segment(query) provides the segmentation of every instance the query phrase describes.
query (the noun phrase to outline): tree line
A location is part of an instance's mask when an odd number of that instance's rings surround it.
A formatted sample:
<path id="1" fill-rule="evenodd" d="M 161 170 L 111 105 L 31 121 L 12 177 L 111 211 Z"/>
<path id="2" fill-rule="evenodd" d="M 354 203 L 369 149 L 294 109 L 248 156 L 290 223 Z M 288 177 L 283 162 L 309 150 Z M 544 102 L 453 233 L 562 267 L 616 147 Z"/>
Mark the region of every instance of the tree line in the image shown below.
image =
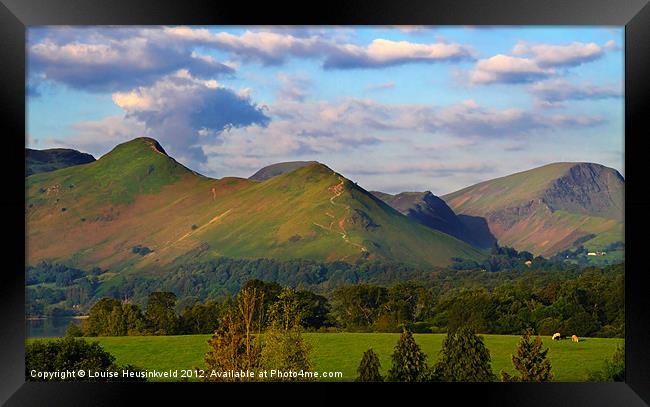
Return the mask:
<path id="1" fill-rule="evenodd" d="M 550 260 L 539 256 L 533 258 L 529 252 L 518 252 L 511 248 L 495 246 L 487 259 L 481 263 L 455 258 L 449 268 L 421 267 L 383 260 L 360 260 L 354 263 L 336 261 L 327 263 L 301 259 L 290 260 L 217 258 L 202 262 L 174 265 L 161 269 L 150 268 L 138 274 L 101 276 L 108 271 L 97 267 L 87 271 L 70 266 L 46 262 L 26 267 L 26 277 L 28 314 L 39 316 L 49 315 L 54 316 L 71 315 L 87 312 L 91 304 L 103 297 L 128 298 L 143 305 L 151 291 L 169 291 L 177 294 L 180 303 L 189 303 L 235 295 L 248 280 L 255 279 L 276 282 L 284 286 L 309 289 L 320 294 L 326 294 L 343 285 L 362 283 L 389 285 L 399 281 L 418 281 L 424 283 L 441 278 L 452 278 L 456 275 L 478 274 L 490 274 L 479 279 L 494 281 L 530 271 L 543 272 L 565 271 L 570 273 L 580 271 L 580 266 L 558 259 Z M 527 266 L 524 261 L 531 258 L 533 263 Z"/>
<path id="2" fill-rule="evenodd" d="M 405 328 L 413 332 L 447 332 L 465 324 L 476 332 L 491 334 L 521 334 L 529 328 L 542 335 L 550 335 L 557 332 L 582 336 L 609 337 L 622 337 L 624 333 L 624 278 L 622 266 L 611 266 L 604 268 L 588 268 L 573 278 L 562 275 L 528 273 L 525 279 L 499 281 L 491 285 L 467 279 L 467 284 L 456 286 L 444 279 L 438 284 L 429 285 L 415 281 L 402 282 L 388 286 L 363 283 L 342 285 L 325 296 L 306 289 L 294 289 L 302 328 L 313 331 L 400 332 Z M 197 334 L 213 333 L 218 327 L 220 318 L 235 305 L 234 297 L 188 303 L 179 300 L 173 292 L 150 292 L 146 304 L 142 309 L 138 304 L 109 297 L 102 298 L 92 306 L 84 323 L 83 335 L 90 336 Z M 258 311 L 264 327 L 269 324 L 267 312 L 279 298 L 284 288 L 278 283 L 254 279 L 246 282 L 241 290 L 254 288 L 263 294 L 263 303 Z"/>
<path id="3" fill-rule="evenodd" d="M 528 327 L 545 336 L 559 331 L 581 336 L 622 337 L 624 333 L 624 278 L 622 269 L 611 268 L 606 271 L 591 267 L 576 278 L 562 281 L 554 280 L 547 281 L 523 280 L 499 285 L 492 289 L 474 285 L 454 288 L 436 287 L 431 288 L 412 282 L 399 283 L 389 287 L 367 284 L 349 285 L 336 289 L 331 296 L 331 318 L 340 327 L 350 331 L 367 331 L 394 332 L 406 327 L 415 332 L 444 332 L 465 324 L 477 332 L 493 334 L 522 334 Z"/>
<path id="4" fill-rule="evenodd" d="M 149 296 L 144 310 L 134 303 L 109 297 L 105 297 L 96 302 L 90 309 L 88 318 L 83 321 L 81 329 L 72 322 L 69 328 L 72 336 L 115 336 L 138 335 L 210 334 L 218 330 L 220 320 L 237 306 L 235 299 L 229 296 L 221 301 L 210 300 L 185 306 L 180 313 L 176 312 L 178 300 L 173 292 L 151 292 Z M 306 290 L 291 290 L 301 326 L 310 329 L 317 329 L 328 324 L 329 311 L 327 298 Z M 241 293 L 254 288 L 263 300 L 255 310 L 254 318 L 260 321 L 263 328 L 268 327 L 272 320 L 269 312 L 278 302 L 282 301 L 285 289 L 276 283 L 251 280 L 242 287 Z"/>

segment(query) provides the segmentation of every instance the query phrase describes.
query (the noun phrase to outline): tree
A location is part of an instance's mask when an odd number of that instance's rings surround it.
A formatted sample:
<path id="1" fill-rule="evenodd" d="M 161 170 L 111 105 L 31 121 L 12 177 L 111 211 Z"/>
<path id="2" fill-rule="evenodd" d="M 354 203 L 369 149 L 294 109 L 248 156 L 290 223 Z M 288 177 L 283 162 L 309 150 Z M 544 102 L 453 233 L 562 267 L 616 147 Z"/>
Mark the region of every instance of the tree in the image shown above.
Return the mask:
<path id="1" fill-rule="evenodd" d="M 126 328 L 126 335 L 140 335 L 146 332 L 146 324 L 144 316 L 139 306 L 135 304 L 125 303 L 122 306 L 122 316 L 125 322 Z"/>
<path id="2" fill-rule="evenodd" d="M 287 377 L 269 377 L 270 380 L 293 381 L 305 380 L 308 376 L 300 376 L 299 373 L 308 371 L 313 367 L 310 358 L 311 346 L 303 340 L 301 333 L 301 322 L 298 296 L 293 289 L 285 289 L 278 297 L 277 301 L 272 305 L 269 312 L 270 324 L 264 335 L 263 346 L 261 352 L 261 368 L 268 371 L 275 370 L 281 372 L 297 372 L 296 376 L 291 375 Z"/>
<path id="3" fill-rule="evenodd" d="M 435 367 L 435 375 L 439 380 L 456 382 L 465 381 L 483 382 L 494 381 L 495 377 L 490 365 L 490 355 L 489 351 L 485 346 L 482 337 L 477 335 L 469 328 L 463 326 L 452 332 L 449 332 L 443 342 L 440 358 Z"/>
<path id="4" fill-rule="evenodd" d="M 550 360 L 546 358 L 549 349 L 542 350 L 542 341 L 539 335 L 532 339 L 533 333 L 530 329 L 526 331 L 518 345 L 516 354 L 512 356 L 512 362 L 515 368 L 520 374 L 520 376 L 510 376 L 507 372 L 501 371 L 503 381 L 543 382 L 552 380 L 551 365 Z"/>
<path id="5" fill-rule="evenodd" d="M 205 356 L 208 373 L 205 379 L 211 381 L 247 381 L 253 379 L 249 377 L 212 376 L 210 372 L 239 371 L 251 371 L 259 367 L 261 348 L 260 341 L 253 335 L 256 327 L 259 335 L 261 315 L 258 310 L 262 303 L 262 299 L 255 288 L 247 288 L 240 291 L 235 303 L 226 309 L 216 331 L 208 342 L 209 349 Z M 259 316 L 257 323 L 254 319 L 255 315 Z"/>
<path id="6" fill-rule="evenodd" d="M 123 310 L 121 304 L 114 307 L 108 317 L 107 325 L 108 335 L 113 336 L 122 336 L 127 335 L 127 327 L 126 320 L 124 317 Z"/>
<path id="7" fill-rule="evenodd" d="M 84 332 L 86 336 L 107 336 L 111 334 L 109 327 L 109 318 L 114 308 L 122 306 L 119 300 L 112 298 L 104 297 L 94 304 L 89 311 L 89 317 L 84 323 Z"/>
<path id="8" fill-rule="evenodd" d="M 90 310 L 88 319 L 83 323 L 84 334 L 87 336 L 112 336 L 135 335 L 141 334 L 145 329 L 144 317 L 139 307 L 135 304 L 123 303 L 116 299 L 106 297 L 98 301 Z"/>
<path id="9" fill-rule="evenodd" d="M 317 329 L 327 324 L 328 323 L 329 305 L 328 301 L 325 297 L 306 290 L 298 290 L 296 294 L 300 314 L 301 324 L 304 328 L 313 328 Z"/>
<path id="10" fill-rule="evenodd" d="M 171 292 L 151 292 L 149 295 L 148 302 L 146 307 L 145 316 L 149 327 L 152 332 L 157 335 L 169 335 L 175 333 L 177 325 L 177 317 L 174 309 L 177 299 L 175 294 Z"/>
<path id="11" fill-rule="evenodd" d="M 417 344 L 411 332 L 405 329 L 400 337 L 392 355 L 392 365 L 388 373 L 387 381 L 394 382 L 418 382 L 427 380 L 428 368 L 426 364 L 426 356 Z"/>
<path id="12" fill-rule="evenodd" d="M 258 292 L 256 288 L 244 288 L 239 293 L 237 301 L 237 306 L 243 327 L 245 338 L 245 344 L 246 356 L 244 369 L 252 369 L 257 367 L 258 357 L 260 352 L 259 343 L 253 340 L 253 335 L 257 329 L 257 335 L 261 333 L 263 314 L 260 309 L 263 305 L 263 295 Z"/>
<path id="13" fill-rule="evenodd" d="M 264 281 L 257 279 L 248 280 L 241 288 L 239 292 L 255 289 L 256 295 L 261 299 L 261 303 L 256 309 L 256 314 L 252 317 L 256 320 L 260 321 L 262 328 L 266 327 L 269 322 L 266 314 L 272 304 L 277 300 L 278 296 L 282 291 L 282 287 L 277 283 Z"/>
<path id="14" fill-rule="evenodd" d="M 357 382 L 383 382 L 384 378 L 381 376 L 380 371 L 381 365 L 378 356 L 372 349 L 368 349 L 363 355 L 359 366 L 357 370 L 358 376 L 356 379 Z"/>
<path id="15" fill-rule="evenodd" d="M 98 342 L 88 342 L 83 339 L 70 337 L 60 339 L 48 340 L 37 340 L 27 343 L 25 349 L 25 378 L 29 381 L 42 381 L 44 378 L 32 377 L 31 371 L 42 372 L 71 371 L 77 372 L 81 370 L 93 372 L 105 372 L 110 371 L 119 373 L 124 368 L 135 370 L 133 366 L 119 366 L 115 364 L 115 357 L 103 349 Z M 142 381 L 143 379 L 134 378 L 110 377 L 92 377 L 75 375 L 66 379 L 57 378 L 53 380 L 92 381 L 98 381 L 121 380 Z"/>
<path id="16" fill-rule="evenodd" d="M 489 293 L 483 289 L 471 290 L 462 291 L 457 295 L 451 298 L 447 305 L 448 313 L 448 331 L 452 332 L 462 326 L 467 326 L 474 331 L 483 332 L 488 331 L 489 327 L 490 315 L 493 309 L 493 303 Z"/>
<path id="17" fill-rule="evenodd" d="M 333 292 L 333 313 L 336 317 L 340 325 L 350 330 L 366 329 L 373 325 L 380 313 L 382 305 L 386 303 L 388 294 L 388 290 L 384 287 L 365 284 L 359 284 L 340 287 Z"/>
<path id="18" fill-rule="evenodd" d="M 67 330 L 66 331 L 66 337 L 79 337 L 83 336 L 83 330 L 76 324 L 72 321 L 71 321 L 68 326 Z"/>
<path id="19" fill-rule="evenodd" d="M 203 334 L 214 333 L 219 323 L 219 319 L 221 314 L 221 310 L 218 303 L 212 301 L 208 301 L 204 303 L 197 303 L 187 307 L 183 311 L 179 319 L 179 328 L 181 333 L 186 334 Z"/>

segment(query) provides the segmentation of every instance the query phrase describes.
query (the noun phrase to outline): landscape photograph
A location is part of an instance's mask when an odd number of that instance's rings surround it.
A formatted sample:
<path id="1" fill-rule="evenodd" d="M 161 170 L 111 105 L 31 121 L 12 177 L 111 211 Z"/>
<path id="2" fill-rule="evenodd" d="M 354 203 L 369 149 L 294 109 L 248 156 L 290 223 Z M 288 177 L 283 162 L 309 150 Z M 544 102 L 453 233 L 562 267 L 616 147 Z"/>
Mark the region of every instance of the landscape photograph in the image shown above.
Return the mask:
<path id="1" fill-rule="evenodd" d="M 32 26 L 27 29 L 25 177 L 25 381 L 372 382 L 623 382 L 625 373 L 624 104 L 624 30 L 620 26 Z"/>

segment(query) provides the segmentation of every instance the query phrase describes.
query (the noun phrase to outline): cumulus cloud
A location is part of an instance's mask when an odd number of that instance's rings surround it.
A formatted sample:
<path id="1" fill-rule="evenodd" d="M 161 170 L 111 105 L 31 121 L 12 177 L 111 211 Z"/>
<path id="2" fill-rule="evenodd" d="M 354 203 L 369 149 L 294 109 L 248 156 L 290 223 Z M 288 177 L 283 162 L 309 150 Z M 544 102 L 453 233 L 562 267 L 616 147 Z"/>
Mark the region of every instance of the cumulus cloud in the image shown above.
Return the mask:
<path id="1" fill-rule="evenodd" d="M 40 75 L 46 80 L 56 81 L 78 89 L 93 91 L 123 91 L 139 86 L 147 86 L 164 76 L 181 69 L 187 70 L 195 77 L 207 79 L 233 75 L 239 62 L 256 62 L 265 65 L 276 65 L 284 63 L 290 58 L 308 58 L 322 61 L 324 69 L 376 68 L 418 62 L 454 61 L 472 58 L 473 52 L 468 46 L 444 42 L 422 43 L 376 39 L 366 46 L 344 41 L 346 30 L 331 30 L 299 28 L 291 29 L 259 29 L 236 34 L 225 32 L 212 32 L 204 28 L 181 27 L 124 28 L 120 27 L 92 28 L 63 27 L 30 29 L 28 41 L 28 63 L 30 72 Z M 224 51 L 230 54 L 232 60 L 221 61 L 199 52 L 200 48 Z"/>
<path id="2" fill-rule="evenodd" d="M 540 66 L 549 67 L 554 67 L 575 66 L 601 58 L 604 54 L 605 48 L 600 46 L 593 42 L 589 43 L 574 42 L 567 45 L 555 45 L 541 44 L 531 45 L 524 42 L 518 42 L 513 49 L 513 54 L 518 55 L 527 55 L 533 58 Z"/>
<path id="3" fill-rule="evenodd" d="M 516 56 L 500 54 L 487 58 L 479 60 L 469 75 L 469 82 L 476 84 L 501 83 L 527 83 L 551 78 L 559 73 L 558 69 L 573 67 L 601 58 L 607 50 L 615 49 L 615 42 L 609 41 L 601 47 L 595 43 L 586 43 L 576 42 L 566 45 L 530 44 L 523 42 L 519 42 L 513 47 L 512 54 Z"/>
<path id="4" fill-rule="evenodd" d="M 296 36 L 285 32 L 269 31 L 247 31 L 239 35 L 224 32 L 214 33 L 206 29 L 199 29 L 188 27 L 166 27 L 164 32 L 174 39 L 198 43 L 202 45 L 232 52 L 239 58 L 246 61 L 254 61 L 267 65 L 275 65 L 283 63 L 290 57 L 311 58 L 323 59 L 323 68 L 328 69 L 377 68 L 415 62 L 433 62 L 472 59 L 473 51 L 468 47 L 460 44 L 438 43 L 421 44 L 404 41 L 395 41 L 383 39 L 376 39 L 366 46 L 334 41 L 322 35 Z"/>
<path id="5" fill-rule="evenodd" d="M 220 143 L 220 135 L 226 130 L 256 124 L 263 127 L 268 124 L 269 119 L 264 113 L 263 108 L 256 105 L 247 96 L 223 86 L 214 80 L 204 80 L 193 77 L 187 70 L 180 70 L 174 74 L 163 77 L 150 86 L 137 88 L 127 92 L 117 92 L 112 95 L 113 101 L 126 112 L 126 116 L 144 124 L 148 135 L 161 141 L 180 161 L 188 163 L 202 163 L 206 161 L 206 156 L 199 143 L 206 143 L 209 136 L 211 143 Z"/>
<path id="6" fill-rule="evenodd" d="M 436 43 L 430 44 L 422 44 L 403 41 L 394 41 L 382 39 L 375 39 L 366 47 L 348 44 L 336 48 L 327 56 L 323 65 L 325 69 L 375 68 L 418 62 L 456 61 L 473 59 L 473 51 L 467 47 L 459 44 Z"/>
<path id="7" fill-rule="evenodd" d="M 521 58 L 500 54 L 486 59 L 481 60 L 476 64 L 475 68 L 470 74 L 470 81 L 473 83 L 489 83 L 493 82 L 512 83 L 518 83 L 529 82 L 554 75 L 555 69 L 541 67 L 536 61 L 526 58 Z"/>
<path id="8" fill-rule="evenodd" d="M 622 97 L 623 91 L 622 86 L 600 86 L 589 83 L 572 83 L 566 80 L 550 80 L 538 82 L 532 85 L 530 89 L 533 95 L 537 98 L 539 102 L 548 106 L 556 106 L 558 102 L 570 100 L 592 100 Z"/>
<path id="9" fill-rule="evenodd" d="M 137 29 L 112 28 L 87 30 L 82 28 L 71 28 L 66 30 L 36 31 L 28 45 L 28 62 L 30 71 L 39 74 L 43 79 L 60 82 L 72 87 L 92 91 L 114 91 L 149 85 L 161 77 L 181 69 L 186 69 L 194 76 L 204 78 L 214 77 L 233 74 L 234 69 L 207 56 L 201 55 L 191 49 L 159 34 L 162 30 L 153 28 Z"/>

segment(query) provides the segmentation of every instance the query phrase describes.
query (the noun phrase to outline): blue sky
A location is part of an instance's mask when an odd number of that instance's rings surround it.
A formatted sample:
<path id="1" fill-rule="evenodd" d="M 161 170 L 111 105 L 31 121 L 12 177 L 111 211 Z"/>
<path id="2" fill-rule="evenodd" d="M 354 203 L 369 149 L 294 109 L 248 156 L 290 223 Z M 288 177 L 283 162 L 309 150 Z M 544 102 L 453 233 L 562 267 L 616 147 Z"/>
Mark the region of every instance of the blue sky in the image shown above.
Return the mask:
<path id="1" fill-rule="evenodd" d="M 391 192 L 431 190 L 435 195 L 447 193 L 478 182 L 557 161 L 589 161 L 612 167 L 624 174 L 623 77 L 623 27 L 197 27 L 36 27 L 28 30 L 27 121 L 27 147 L 40 149 L 58 147 L 74 148 L 100 157 L 119 143 L 144 135 L 159 140 L 168 153 L 187 166 L 211 177 L 236 176 L 247 177 L 263 166 L 282 161 L 318 160 L 370 190 Z"/>

